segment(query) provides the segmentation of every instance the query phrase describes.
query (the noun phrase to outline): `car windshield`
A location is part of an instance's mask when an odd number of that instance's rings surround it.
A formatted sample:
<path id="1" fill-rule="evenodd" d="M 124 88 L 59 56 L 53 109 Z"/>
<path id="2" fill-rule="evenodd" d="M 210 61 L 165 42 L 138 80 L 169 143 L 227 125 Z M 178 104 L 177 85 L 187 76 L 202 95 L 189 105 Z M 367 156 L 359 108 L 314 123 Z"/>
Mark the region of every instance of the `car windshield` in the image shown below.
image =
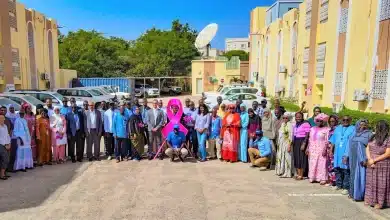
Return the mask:
<path id="1" fill-rule="evenodd" d="M 100 89 L 96 89 L 96 91 L 102 93 L 102 95 L 104 95 L 111 94 L 103 88 L 98 88 Z"/>
<path id="2" fill-rule="evenodd" d="M 226 87 L 222 89 L 220 93 L 223 95 L 224 94 L 229 90 L 229 87 Z"/>
<path id="3" fill-rule="evenodd" d="M 19 111 L 20 109 L 20 105 L 17 103 L 7 98 L 3 98 L 1 99 L 0 100 L 0 105 L 2 106 L 6 106 L 10 104 L 14 105 L 16 111 Z"/>
<path id="4" fill-rule="evenodd" d="M 88 90 L 89 93 L 94 96 L 101 96 L 103 95 L 99 92 L 95 90 Z"/>
<path id="5" fill-rule="evenodd" d="M 224 87 L 221 85 L 220 85 L 217 90 L 217 92 L 220 92 Z"/>
<path id="6" fill-rule="evenodd" d="M 106 90 L 104 91 L 107 91 L 109 93 L 115 93 L 115 90 L 114 92 L 112 88 L 107 86 L 108 87 L 104 87 L 102 88 Z"/>
<path id="7" fill-rule="evenodd" d="M 37 106 L 39 104 L 44 105 L 44 103 L 37 99 L 31 96 L 25 95 L 27 96 L 23 96 L 24 101 L 25 100 L 34 106 Z"/>
<path id="8" fill-rule="evenodd" d="M 62 95 L 58 93 L 52 93 L 53 96 L 59 100 L 62 101 L 64 97 Z"/>

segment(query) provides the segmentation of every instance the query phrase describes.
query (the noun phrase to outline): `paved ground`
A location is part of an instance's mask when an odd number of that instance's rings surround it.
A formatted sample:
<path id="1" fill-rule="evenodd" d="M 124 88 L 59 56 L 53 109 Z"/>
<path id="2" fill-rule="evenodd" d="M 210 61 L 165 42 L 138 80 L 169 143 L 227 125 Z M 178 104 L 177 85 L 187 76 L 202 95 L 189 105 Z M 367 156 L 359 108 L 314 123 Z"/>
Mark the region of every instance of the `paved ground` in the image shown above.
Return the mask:
<path id="1" fill-rule="evenodd" d="M 183 163 L 172 163 L 167 159 L 163 161 L 143 161 L 139 162 L 131 161 L 117 164 L 113 161 L 89 162 L 73 164 L 69 163 L 61 165 L 43 167 L 24 173 L 15 173 L 10 180 L 0 182 L 0 220 L 14 219 L 18 220 L 25 219 L 81 219 L 85 220 L 92 219 L 137 219 L 154 220 L 169 219 L 176 220 L 189 219 L 193 220 L 202 219 L 219 220 L 238 219 L 242 220 L 251 219 L 353 219 L 390 219 L 390 209 L 378 211 L 366 207 L 361 203 L 352 202 L 345 197 L 337 194 L 329 188 L 311 184 L 306 181 L 298 182 L 291 179 L 281 179 L 275 176 L 273 171 L 261 172 L 242 163 L 228 164 L 217 161 L 211 161 L 204 163 L 189 162 Z"/>

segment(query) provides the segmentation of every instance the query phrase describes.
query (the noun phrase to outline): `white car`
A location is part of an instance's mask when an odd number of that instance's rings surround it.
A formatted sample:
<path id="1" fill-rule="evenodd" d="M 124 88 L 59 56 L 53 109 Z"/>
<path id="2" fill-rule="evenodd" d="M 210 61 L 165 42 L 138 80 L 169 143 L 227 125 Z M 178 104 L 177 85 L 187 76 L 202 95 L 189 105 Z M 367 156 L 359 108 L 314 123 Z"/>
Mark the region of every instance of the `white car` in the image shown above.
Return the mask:
<path id="1" fill-rule="evenodd" d="M 96 89 L 92 89 L 87 87 L 80 87 L 78 88 L 62 88 L 56 89 L 56 92 L 68 98 L 68 99 L 73 98 L 75 98 L 77 103 L 81 101 L 81 102 L 86 101 L 90 102 L 94 102 L 98 104 L 103 101 L 109 101 L 111 97 L 103 96 L 101 92 L 97 91 Z"/>
<path id="2" fill-rule="evenodd" d="M 51 98 L 52 100 L 53 106 L 59 106 L 59 107 L 63 106 L 63 105 L 62 101 L 64 97 L 60 94 L 56 92 L 47 91 L 31 90 L 15 90 L 7 93 L 18 94 L 29 95 L 45 103 L 46 101 L 46 99 Z M 84 103 L 80 102 L 76 102 L 76 104 L 81 106 Z"/>
<path id="3" fill-rule="evenodd" d="M 32 111 L 35 115 L 36 113 L 36 107 L 39 103 L 40 104 L 44 106 L 45 104 L 39 100 L 29 95 L 16 94 L 6 93 L 2 93 L 4 94 L 0 94 L 0 97 L 7 98 L 21 105 L 25 103 L 29 104 L 32 108 Z"/>
<path id="4" fill-rule="evenodd" d="M 242 94 L 236 94 L 228 97 L 221 102 L 226 105 L 232 104 L 236 104 L 236 102 L 238 99 L 242 100 L 242 103 L 246 105 L 247 109 L 252 107 L 253 102 L 256 101 L 257 101 L 260 105 L 261 101 L 266 100 L 266 98 L 257 96 L 256 94 L 244 93 Z M 270 106 L 270 104 L 268 101 L 267 106 Z M 214 107 L 210 105 L 209 107 Z M 215 103 L 216 105 L 216 102 Z"/>
<path id="5" fill-rule="evenodd" d="M 233 95 L 242 94 L 252 94 L 260 98 L 264 98 L 259 94 L 259 90 L 257 88 L 247 87 L 226 87 L 222 89 L 220 94 L 214 95 L 208 94 L 210 95 L 206 95 L 205 104 L 210 105 L 208 104 L 216 103 L 217 101 L 217 97 L 220 96 L 221 96 L 223 100 L 224 100 Z"/>
<path id="6" fill-rule="evenodd" d="M 102 88 L 106 91 L 112 95 L 117 96 L 118 100 L 124 99 L 128 99 L 132 96 L 130 95 L 132 94 L 124 92 L 120 92 L 115 89 L 111 86 L 99 86 Z"/>
<path id="7" fill-rule="evenodd" d="M 161 94 L 160 93 L 159 89 L 155 88 L 148 84 L 135 84 L 135 90 L 134 88 L 135 96 L 138 97 L 157 97 Z"/>

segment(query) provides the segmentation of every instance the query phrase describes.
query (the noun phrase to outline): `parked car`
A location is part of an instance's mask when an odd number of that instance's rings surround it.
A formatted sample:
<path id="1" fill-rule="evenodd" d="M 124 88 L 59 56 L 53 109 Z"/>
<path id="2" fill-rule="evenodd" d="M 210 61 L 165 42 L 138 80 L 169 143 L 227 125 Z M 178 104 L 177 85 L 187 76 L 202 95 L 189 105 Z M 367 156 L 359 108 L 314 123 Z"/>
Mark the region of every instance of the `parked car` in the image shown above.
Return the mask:
<path id="1" fill-rule="evenodd" d="M 114 88 L 114 86 L 104 85 L 99 87 L 103 88 L 106 91 L 112 95 L 116 96 L 119 99 L 117 100 L 127 99 L 131 98 L 131 94 L 129 93 L 124 92 L 120 92 L 117 90 L 119 90 L 118 88 Z"/>
<path id="2" fill-rule="evenodd" d="M 168 94 L 172 96 L 176 95 L 180 95 L 182 92 L 182 88 L 179 86 L 175 86 L 171 85 L 165 80 L 162 81 L 161 93 Z"/>
<path id="3" fill-rule="evenodd" d="M 11 104 L 14 106 L 16 112 L 20 112 L 19 111 L 21 107 L 21 105 L 14 101 L 10 99 L 4 97 L 0 97 L 0 106 L 4 106 L 6 107 Z"/>
<path id="4" fill-rule="evenodd" d="M 256 96 L 258 95 L 248 93 L 244 93 L 242 94 L 238 94 L 232 95 L 223 100 L 222 103 L 227 105 L 232 104 L 236 104 L 236 102 L 238 99 L 242 100 L 243 104 L 244 104 L 248 107 L 246 108 L 251 108 L 254 101 L 257 101 L 260 105 L 261 101 L 262 101 L 266 99 L 267 98 Z M 272 104 L 268 102 L 266 107 L 270 107 L 271 105 Z"/>
<path id="5" fill-rule="evenodd" d="M 26 103 L 32 106 L 32 110 L 34 113 L 35 115 L 36 111 L 36 106 L 39 104 L 43 105 L 45 104 L 41 101 L 29 95 L 18 94 L 4 93 L 2 94 L 0 94 L 0 98 L 1 97 L 7 98 L 15 102 L 20 105 Z"/>
<path id="6" fill-rule="evenodd" d="M 148 84 L 135 84 L 135 90 L 134 88 L 135 96 L 138 97 L 157 97 L 161 94 L 160 93 L 159 89 L 155 88 Z"/>
<path id="7" fill-rule="evenodd" d="M 31 90 L 15 90 L 8 93 L 19 94 L 21 94 L 33 96 L 35 98 L 45 103 L 46 101 L 46 99 L 51 98 L 52 100 L 53 106 L 61 106 L 63 105 L 62 101 L 64 97 L 60 94 L 56 92 L 49 91 Z M 77 105 L 82 105 L 82 102 L 78 101 L 80 102 L 76 102 Z"/>
<path id="8" fill-rule="evenodd" d="M 207 96 L 206 97 L 205 102 L 206 104 L 211 103 L 216 103 L 218 95 L 219 96 L 221 96 L 223 100 L 224 100 L 233 95 L 239 94 L 243 94 L 248 93 L 246 94 L 251 94 L 255 95 L 260 98 L 264 98 L 257 92 L 260 91 L 256 88 L 248 87 L 226 87 L 221 90 L 219 94 L 210 94 Z"/>
<path id="9" fill-rule="evenodd" d="M 83 101 L 94 102 L 98 104 L 103 101 L 109 101 L 109 97 L 108 99 L 107 97 L 102 95 L 102 93 L 93 89 L 86 87 L 79 87 L 77 88 L 62 88 L 56 89 L 56 92 L 68 98 L 70 98 L 75 97 L 76 101 L 83 102 Z"/>
<path id="10" fill-rule="evenodd" d="M 203 92 L 202 95 L 205 99 L 206 98 L 210 96 L 218 96 L 222 94 L 227 92 L 229 89 L 234 88 L 251 88 L 253 87 L 249 87 L 245 84 L 237 84 L 233 83 L 233 84 L 224 85 L 220 85 L 217 89 L 216 91 L 207 92 Z"/>

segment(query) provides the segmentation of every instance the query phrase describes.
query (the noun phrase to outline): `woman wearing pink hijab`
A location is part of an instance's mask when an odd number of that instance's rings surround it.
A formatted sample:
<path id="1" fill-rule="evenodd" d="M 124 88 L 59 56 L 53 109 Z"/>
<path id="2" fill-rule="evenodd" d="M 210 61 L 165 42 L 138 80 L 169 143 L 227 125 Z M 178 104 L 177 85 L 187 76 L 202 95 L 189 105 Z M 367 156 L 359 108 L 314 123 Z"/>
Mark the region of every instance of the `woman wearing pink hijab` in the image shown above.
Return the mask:
<path id="1" fill-rule="evenodd" d="M 311 128 L 309 138 L 309 144 L 306 150 L 306 154 L 308 155 L 309 159 L 309 172 L 308 176 L 311 183 L 318 182 L 322 185 L 326 184 L 328 179 L 327 160 L 327 149 L 329 136 L 329 132 L 330 128 L 325 125 L 329 117 L 325 113 L 321 113 L 314 118 L 316 126 Z"/>

